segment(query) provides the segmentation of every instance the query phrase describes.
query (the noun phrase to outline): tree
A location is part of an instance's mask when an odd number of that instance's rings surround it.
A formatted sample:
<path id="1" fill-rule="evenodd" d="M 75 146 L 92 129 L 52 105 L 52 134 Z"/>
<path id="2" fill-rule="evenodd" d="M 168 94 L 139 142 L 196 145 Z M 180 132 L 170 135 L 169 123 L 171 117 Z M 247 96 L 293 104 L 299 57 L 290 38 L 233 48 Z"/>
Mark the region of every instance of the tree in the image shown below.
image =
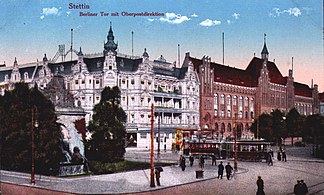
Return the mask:
<path id="1" fill-rule="evenodd" d="M 271 111 L 272 121 L 272 128 L 274 140 L 280 145 L 281 145 L 281 138 L 283 138 L 287 137 L 286 125 L 284 113 L 277 109 L 272 112 Z"/>
<path id="2" fill-rule="evenodd" d="M 89 123 L 88 129 L 91 134 L 91 139 L 87 141 L 86 148 L 87 156 L 89 160 L 92 160 L 106 162 L 116 162 L 120 161 L 124 159 L 125 150 L 125 146 L 126 130 L 124 125 L 126 121 L 126 114 L 120 105 L 120 91 L 118 87 L 105 87 L 101 94 L 101 99 L 99 103 L 94 106 L 92 119 Z"/>
<path id="3" fill-rule="evenodd" d="M 287 114 L 286 118 L 287 132 L 287 136 L 292 138 L 292 146 L 293 144 L 293 137 L 299 137 L 303 136 L 303 120 L 304 120 L 303 116 L 300 115 L 296 108 L 292 108 Z"/>
<path id="4" fill-rule="evenodd" d="M 256 138 L 257 136 L 258 133 L 259 138 L 263 138 L 270 141 L 273 141 L 273 132 L 271 126 L 272 128 L 272 119 L 271 115 L 263 113 L 263 114 L 260 115 L 258 119 L 256 119 L 254 123 L 252 125 L 252 131 L 255 135 Z"/>
<path id="5" fill-rule="evenodd" d="M 35 172 L 38 173 L 49 174 L 58 169 L 62 155 L 60 149 L 60 144 L 61 132 L 57 123 L 56 122 L 57 118 L 55 112 L 53 104 L 35 87 L 33 89 L 29 89 L 28 85 L 24 83 L 16 83 L 13 91 L 6 91 L 4 96 L 0 96 L 0 114 L 1 154 L 1 164 L 3 169 L 18 171 L 29 172 L 31 169 L 31 139 L 32 117 L 32 113 L 34 110 L 34 119 L 37 119 L 39 125 L 38 128 L 34 128 L 35 136 Z"/>
<path id="6" fill-rule="evenodd" d="M 312 139 L 313 145 L 313 153 L 316 157 L 320 157 L 324 158 L 324 147 L 323 149 L 324 143 L 324 117 L 323 115 L 315 114 L 316 115 L 311 115 L 307 116 L 304 125 L 304 133 L 308 138 Z M 320 149 L 319 146 L 322 146 Z"/>

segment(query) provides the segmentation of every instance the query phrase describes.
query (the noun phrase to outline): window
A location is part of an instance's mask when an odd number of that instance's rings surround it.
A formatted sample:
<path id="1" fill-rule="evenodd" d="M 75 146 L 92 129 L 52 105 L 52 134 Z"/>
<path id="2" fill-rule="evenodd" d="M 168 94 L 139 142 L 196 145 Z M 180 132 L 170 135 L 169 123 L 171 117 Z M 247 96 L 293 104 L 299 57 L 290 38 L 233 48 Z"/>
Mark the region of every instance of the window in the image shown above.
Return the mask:
<path id="1" fill-rule="evenodd" d="M 75 80 L 75 84 L 78 85 L 78 80 Z"/>
<path id="2" fill-rule="evenodd" d="M 233 99 L 233 105 L 236 106 L 237 104 L 237 96 L 234 96 Z"/>
<path id="3" fill-rule="evenodd" d="M 230 119 L 231 115 L 231 111 L 229 109 L 227 112 L 227 117 L 229 117 Z"/>
<path id="4" fill-rule="evenodd" d="M 27 80 L 28 78 L 28 73 L 26 71 L 24 74 L 24 79 Z"/>
<path id="5" fill-rule="evenodd" d="M 85 80 L 82 80 L 82 84 L 85 84 Z"/>
<path id="6" fill-rule="evenodd" d="M 147 134 L 145 133 L 140 133 L 140 138 L 142 139 L 146 139 L 147 138 Z"/>
<path id="7" fill-rule="evenodd" d="M 222 94 L 221 93 L 220 104 L 224 105 L 225 101 L 225 99 L 224 101 L 225 96 L 226 95 Z"/>
<path id="8" fill-rule="evenodd" d="M 227 97 L 227 106 L 231 106 L 231 96 L 229 94 Z"/>
<path id="9" fill-rule="evenodd" d="M 133 85 L 135 83 L 134 79 L 131 79 L 131 84 Z"/>

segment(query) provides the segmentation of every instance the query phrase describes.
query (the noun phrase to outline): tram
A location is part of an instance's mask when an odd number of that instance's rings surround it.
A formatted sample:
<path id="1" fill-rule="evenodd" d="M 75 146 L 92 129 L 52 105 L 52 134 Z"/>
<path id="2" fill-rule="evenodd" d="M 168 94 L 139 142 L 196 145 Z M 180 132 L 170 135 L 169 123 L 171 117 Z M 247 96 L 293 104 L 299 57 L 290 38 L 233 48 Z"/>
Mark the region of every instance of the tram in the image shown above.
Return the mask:
<path id="1" fill-rule="evenodd" d="M 218 159 L 233 158 L 234 156 L 234 141 L 230 140 L 225 140 L 205 139 L 199 140 L 201 139 L 193 139 L 189 140 L 185 140 L 183 144 L 183 150 L 184 154 L 201 155 L 215 155 Z M 241 139 L 236 142 L 237 146 L 237 160 L 256 161 L 261 161 L 267 159 L 267 155 L 271 150 L 271 143 L 263 140 L 255 140 Z"/>

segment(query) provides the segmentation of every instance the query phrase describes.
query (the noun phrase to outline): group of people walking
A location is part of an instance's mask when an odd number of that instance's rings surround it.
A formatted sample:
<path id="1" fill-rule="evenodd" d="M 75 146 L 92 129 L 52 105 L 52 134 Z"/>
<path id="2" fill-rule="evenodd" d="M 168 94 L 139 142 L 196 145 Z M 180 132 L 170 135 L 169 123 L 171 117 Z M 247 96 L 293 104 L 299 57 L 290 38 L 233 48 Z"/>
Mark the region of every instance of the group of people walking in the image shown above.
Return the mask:
<path id="1" fill-rule="evenodd" d="M 284 150 L 280 148 L 279 149 L 277 152 L 277 159 L 278 161 L 282 161 L 287 162 L 287 156 L 285 150 Z M 273 159 L 272 161 L 273 156 L 273 152 L 272 150 L 268 152 L 267 155 L 267 162 L 269 166 L 272 166 L 273 164 Z"/>
<path id="2" fill-rule="evenodd" d="M 231 177 L 233 172 L 233 168 L 228 161 L 228 164 L 224 166 L 222 160 L 218 166 L 218 178 L 222 179 L 223 177 L 224 171 L 225 169 L 227 179 L 229 180 Z M 184 170 L 185 172 L 186 164 L 186 158 L 182 155 L 180 155 L 179 164 L 183 172 Z M 199 166 L 202 170 L 204 168 L 205 162 L 205 158 L 202 154 L 199 158 Z M 189 157 L 190 167 L 192 167 L 194 162 L 194 158 L 191 154 Z M 217 165 L 216 162 L 216 157 L 214 156 L 212 156 L 212 166 Z"/>

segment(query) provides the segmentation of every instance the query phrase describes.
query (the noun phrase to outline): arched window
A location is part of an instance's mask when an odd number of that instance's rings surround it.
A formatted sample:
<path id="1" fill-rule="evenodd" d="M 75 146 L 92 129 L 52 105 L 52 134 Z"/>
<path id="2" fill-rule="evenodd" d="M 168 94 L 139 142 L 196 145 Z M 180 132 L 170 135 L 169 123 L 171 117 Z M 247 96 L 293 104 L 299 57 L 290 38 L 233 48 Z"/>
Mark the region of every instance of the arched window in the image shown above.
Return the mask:
<path id="1" fill-rule="evenodd" d="M 24 74 L 24 80 L 28 80 L 29 78 L 28 73 L 26 71 Z"/>
<path id="2" fill-rule="evenodd" d="M 231 130 L 231 125 L 232 124 L 228 123 L 227 130 L 229 132 L 231 132 L 232 128 Z"/>
<path id="3" fill-rule="evenodd" d="M 237 104 L 237 96 L 233 96 L 233 105 L 236 106 Z"/>
<path id="4" fill-rule="evenodd" d="M 225 96 L 226 95 L 222 94 L 221 93 L 220 104 L 224 105 L 225 103 Z"/>

